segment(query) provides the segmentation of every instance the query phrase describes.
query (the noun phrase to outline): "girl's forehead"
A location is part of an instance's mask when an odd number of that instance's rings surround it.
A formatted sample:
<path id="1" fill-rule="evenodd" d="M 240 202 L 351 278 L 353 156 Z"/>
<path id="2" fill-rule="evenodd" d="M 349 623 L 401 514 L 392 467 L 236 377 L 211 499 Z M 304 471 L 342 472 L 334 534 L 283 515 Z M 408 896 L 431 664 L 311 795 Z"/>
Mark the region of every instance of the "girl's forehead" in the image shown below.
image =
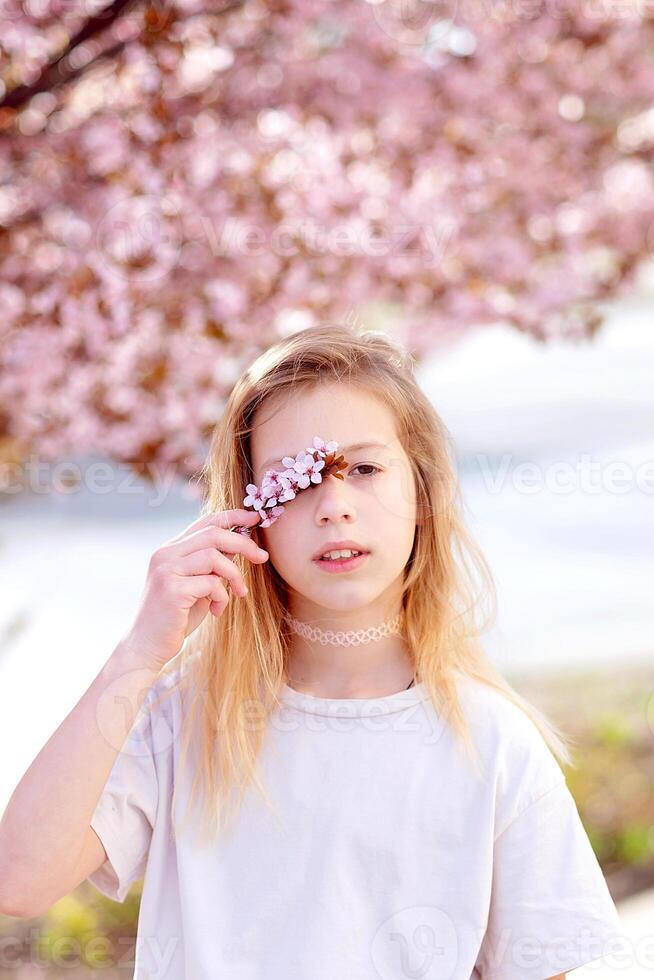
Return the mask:
<path id="1" fill-rule="evenodd" d="M 327 386 L 272 399 L 255 415 L 251 439 L 253 459 L 256 465 L 267 467 L 280 462 L 286 456 L 294 457 L 299 453 L 311 449 L 316 434 L 327 443 L 335 442 L 338 446 L 338 453 L 345 455 L 348 447 L 383 446 L 395 445 L 396 439 L 395 419 L 389 409 L 367 393 L 343 384 Z"/>
<path id="2" fill-rule="evenodd" d="M 293 431 L 300 434 L 308 429 L 319 432 L 331 426 L 334 438 L 351 436 L 353 423 L 364 429 L 374 423 L 394 425 L 394 416 L 389 407 L 371 392 L 345 383 L 318 384 L 311 389 L 301 389 L 296 392 L 286 391 L 273 396 L 261 407 L 254 420 L 261 420 L 263 428 L 276 428 L 280 426 L 292 426 Z"/>

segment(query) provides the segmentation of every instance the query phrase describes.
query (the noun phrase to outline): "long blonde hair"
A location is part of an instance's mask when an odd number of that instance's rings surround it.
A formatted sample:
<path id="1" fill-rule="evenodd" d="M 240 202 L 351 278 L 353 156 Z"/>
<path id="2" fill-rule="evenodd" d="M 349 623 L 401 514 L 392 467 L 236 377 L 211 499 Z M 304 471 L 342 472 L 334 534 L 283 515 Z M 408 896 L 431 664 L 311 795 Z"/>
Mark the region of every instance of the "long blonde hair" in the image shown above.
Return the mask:
<path id="1" fill-rule="evenodd" d="M 471 537 L 462 519 L 463 504 L 454 461 L 451 436 L 415 378 L 413 357 L 380 332 L 358 330 L 339 324 L 325 324 L 290 335 L 261 354 L 235 384 L 213 436 L 201 475 L 204 486 L 203 514 L 243 507 L 244 486 L 253 482 L 250 439 L 255 412 L 270 398 L 336 381 L 357 387 L 382 399 L 395 415 L 397 435 L 411 463 L 417 494 L 417 524 L 413 547 L 405 571 L 403 597 L 405 633 L 417 676 L 424 684 L 433 703 L 470 755 L 475 756 L 473 739 L 457 690 L 457 674 L 471 678 L 501 693 L 533 721 L 553 753 L 565 764 L 572 764 L 566 741 L 571 741 L 507 682 L 485 655 L 478 637 L 496 616 L 496 590 L 487 562 Z M 180 669 L 180 676 L 168 692 L 183 688 L 185 700 L 181 749 L 184 760 L 193 741 L 197 754 L 189 808 L 194 805 L 201 787 L 204 820 L 200 837 L 214 836 L 228 815 L 228 797 L 237 802 L 252 781 L 268 800 L 256 769 L 268 717 L 277 704 L 280 684 L 285 681 L 290 636 L 285 628 L 286 585 L 269 562 L 255 564 L 236 556 L 249 590 L 246 597 L 231 601 L 218 619 L 209 614 L 162 673 Z M 476 619 L 488 600 L 491 606 L 481 624 Z M 243 718 L 256 707 L 256 723 Z M 259 544 L 256 527 L 251 536 Z"/>

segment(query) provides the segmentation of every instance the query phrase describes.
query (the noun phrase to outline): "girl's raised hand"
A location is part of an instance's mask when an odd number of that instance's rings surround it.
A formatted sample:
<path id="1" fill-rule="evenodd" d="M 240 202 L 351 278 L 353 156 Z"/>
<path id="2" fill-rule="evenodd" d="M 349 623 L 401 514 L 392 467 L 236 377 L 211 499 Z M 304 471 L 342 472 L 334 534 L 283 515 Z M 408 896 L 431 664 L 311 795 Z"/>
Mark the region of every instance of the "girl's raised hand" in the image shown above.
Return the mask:
<path id="1" fill-rule="evenodd" d="M 234 509 L 206 515 L 190 525 L 178 536 L 169 540 L 156 550 L 150 559 L 144 591 L 136 618 L 125 639 L 140 662 L 159 670 L 179 652 L 186 637 L 197 628 L 209 611 L 218 618 L 231 599 L 223 580 L 229 581 L 233 594 L 243 596 L 248 592 L 242 574 L 231 558 L 238 553 L 254 562 L 265 562 L 269 554 L 246 535 L 230 530 L 233 526 L 256 526 L 260 519 L 257 511 Z"/>

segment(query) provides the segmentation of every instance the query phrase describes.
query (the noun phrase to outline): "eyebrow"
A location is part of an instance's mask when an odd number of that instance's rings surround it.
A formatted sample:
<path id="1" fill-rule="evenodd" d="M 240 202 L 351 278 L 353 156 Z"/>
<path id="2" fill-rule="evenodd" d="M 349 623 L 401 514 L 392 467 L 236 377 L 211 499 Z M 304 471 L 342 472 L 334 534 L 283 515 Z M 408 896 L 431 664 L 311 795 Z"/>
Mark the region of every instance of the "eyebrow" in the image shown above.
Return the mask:
<path id="1" fill-rule="evenodd" d="M 387 444 L 373 441 L 358 442 L 345 447 L 339 447 L 337 451 L 340 454 L 344 455 L 364 449 L 371 448 L 387 448 Z M 268 459 L 265 463 L 262 464 L 262 470 L 268 467 L 273 463 L 282 462 L 282 457 Z"/>

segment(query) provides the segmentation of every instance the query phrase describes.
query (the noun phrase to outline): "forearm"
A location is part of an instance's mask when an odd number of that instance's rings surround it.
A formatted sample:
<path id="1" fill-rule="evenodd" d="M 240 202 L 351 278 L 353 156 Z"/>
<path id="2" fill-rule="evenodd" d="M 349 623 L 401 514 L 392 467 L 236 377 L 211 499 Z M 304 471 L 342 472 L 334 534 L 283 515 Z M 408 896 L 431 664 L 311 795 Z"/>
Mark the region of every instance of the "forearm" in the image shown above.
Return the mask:
<path id="1" fill-rule="evenodd" d="M 0 822 L 0 887 L 4 896 L 49 894 L 77 863 L 89 824 L 117 756 L 133 723 L 143 699 L 160 670 L 140 659 L 125 638 L 115 649 L 87 690 L 49 739 L 28 768 L 12 794 Z"/>

